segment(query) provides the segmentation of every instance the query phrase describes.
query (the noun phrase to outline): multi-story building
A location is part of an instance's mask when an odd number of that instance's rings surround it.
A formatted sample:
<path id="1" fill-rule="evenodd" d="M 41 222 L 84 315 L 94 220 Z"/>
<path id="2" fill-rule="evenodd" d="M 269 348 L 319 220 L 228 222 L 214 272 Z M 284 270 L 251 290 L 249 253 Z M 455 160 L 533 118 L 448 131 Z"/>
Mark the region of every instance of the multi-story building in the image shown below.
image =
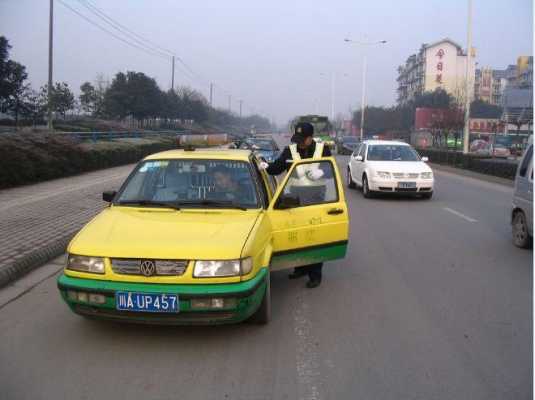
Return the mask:
<path id="1" fill-rule="evenodd" d="M 475 73 L 474 94 L 475 99 L 484 101 L 491 104 L 497 105 L 501 105 L 502 99 L 502 95 L 507 83 L 506 74 L 507 76 L 507 70 L 494 70 L 488 67 L 486 68 L 476 69 Z"/>
<path id="2" fill-rule="evenodd" d="M 446 38 L 431 44 L 423 44 L 418 53 L 408 57 L 405 64 L 398 68 L 398 103 L 402 104 L 414 99 L 417 95 L 427 91 L 433 91 L 439 87 L 461 100 L 465 95 L 467 54 L 458 44 L 450 39 Z M 475 53 L 473 48 L 469 72 L 470 81 L 474 82 L 475 68 Z M 469 96 L 473 95 L 472 90 Z"/>

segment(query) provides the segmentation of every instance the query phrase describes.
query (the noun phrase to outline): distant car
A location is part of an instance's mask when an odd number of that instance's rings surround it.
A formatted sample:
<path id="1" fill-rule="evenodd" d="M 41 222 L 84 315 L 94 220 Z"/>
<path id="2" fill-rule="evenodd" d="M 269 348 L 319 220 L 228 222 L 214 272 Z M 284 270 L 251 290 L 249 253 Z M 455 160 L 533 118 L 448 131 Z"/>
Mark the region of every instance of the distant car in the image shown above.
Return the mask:
<path id="1" fill-rule="evenodd" d="M 519 164 L 515 180 L 511 217 L 513 242 L 517 247 L 528 248 L 532 246 L 533 240 L 533 148 L 533 143 L 531 142 L 525 152 Z"/>
<path id="2" fill-rule="evenodd" d="M 260 157 L 264 158 L 268 162 L 273 162 L 278 156 L 280 151 L 278 146 L 274 140 L 270 138 L 262 137 L 252 137 L 245 140 L 247 147 L 244 147 L 253 151 Z"/>
<path id="3" fill-rule="evenodd" d="M 336 147 L 337 153 L 343 155 L 352 154 L 354 150 L 358 147 L 360 143 L 358 138 L 354 136 L 345 136 L 338 139 Z"/>
<path id="4" fill-rule="evenodd" d="M 378 193 L 402 193 L 422 196 L 424 198 L 429 199 L 433 196 L 434 180 L 432 169 L 426 164 L 427 157 L 421 158 L 415 150 L 405 142 L 370 140 L 361 143 L 351 156 L 347 166 L 347 184 L 349 188 L 362 187 L 364 197 L 369 198 Z"/>

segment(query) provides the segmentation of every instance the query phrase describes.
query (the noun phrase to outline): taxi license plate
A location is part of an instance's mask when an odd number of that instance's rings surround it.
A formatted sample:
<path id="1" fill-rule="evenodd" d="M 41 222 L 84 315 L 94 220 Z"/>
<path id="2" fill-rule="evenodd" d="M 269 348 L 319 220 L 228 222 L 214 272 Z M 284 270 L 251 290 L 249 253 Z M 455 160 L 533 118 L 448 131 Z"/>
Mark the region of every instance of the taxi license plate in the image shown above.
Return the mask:
<path id="1" fill-rule="evenodd" d="M 179 304 L 178 295 L 174 294 L 158 294 L 129 292 L 116 292 L 115 297 L 117 310 L 127 311 L 165 313 L 179 313 Z"/>
<path id="2" fill-rule="evenodd" d="M 416 182 L 399 182 L 398 185 L 399 188 L 416 188 Z"/>

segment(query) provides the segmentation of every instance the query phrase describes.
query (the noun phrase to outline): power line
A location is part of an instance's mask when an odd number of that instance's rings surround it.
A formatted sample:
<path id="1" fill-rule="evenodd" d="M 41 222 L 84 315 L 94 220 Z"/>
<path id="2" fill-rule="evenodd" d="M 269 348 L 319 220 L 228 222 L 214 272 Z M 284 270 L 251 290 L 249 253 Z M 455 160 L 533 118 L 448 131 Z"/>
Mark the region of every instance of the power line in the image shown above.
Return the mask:
<path id="1" fill-rule="evenodd" d="M 68 5 L 62 0 L 58 0 L 61 4 L 72 12 L 76 14 L 83 19 L 107 33 L 126 44 L 144 52 L 150 55 L 155 56 L 166 59 L 166 60 L 170 60 L 170 56 L 164 56 L 161 54 L 153 51 L 146 48 L 141 47 L 122 38 L 114 33 L 103 27 L 89 18 L 79 12 L 75 9 Z"/>
<path id="2" fill-rule="evenodd" d="M 209 81 L 196 72 L 180 57 L 173 52 L 143 37 L 107 15 L 97 7 L 92 4 L 89 0 L 76 0 L 95 16 L 126 37 L 126 39 L 111 31 L 101 25 L 67 4 L 62 0 L 58 0 L 62 5 L 81 18 L 122 42 L 147 54 L 171 61 L 173 56 L 182 66 L 184 70 L 178 72 L 186 72 L 194 80 L 203 85 L 208 84 L 213 84 L 213 87 L 218 88 L 224 95 L 233 96 L 230 92 L 226 90 L 219 85 Z M 177 70 L 176 64 L 174 69 Z"/>
<path id="3" fill-rule="evenodd" d="M 168 50 L 149 40 L 138 34 L 111 17 L 107 15 L 97 7 L 88 0 L 78 0 L 79 2 L 84 3 L 85 6 L 90 8 L 107 20 L 111 23 L 117 26 L 123 30 L 129 33 L 137 38 L 143 42 L 145 42 L 152 46 L 169 55 L 174 55 L 172 51 Z"/>
<path id="4" fill-rule="evenodd" d="M 144 42 L 149 42 L 149 41 L 136 34 L 121 25 L 110 17 L 105 14 L 88 2 L 83 0 L 78 0 L 79 3 L 95 16 L 119 32 L 130 40 L 137 43 L 140 46 L 161 54 L 166 57 L 172 57 L 172 54 L 168 54 L 168 52 L 164 52 L 152 47 L 159 47 L 152 44 L 148 45 Z M 141 40 L 137 38 L 140 37 Z"/>

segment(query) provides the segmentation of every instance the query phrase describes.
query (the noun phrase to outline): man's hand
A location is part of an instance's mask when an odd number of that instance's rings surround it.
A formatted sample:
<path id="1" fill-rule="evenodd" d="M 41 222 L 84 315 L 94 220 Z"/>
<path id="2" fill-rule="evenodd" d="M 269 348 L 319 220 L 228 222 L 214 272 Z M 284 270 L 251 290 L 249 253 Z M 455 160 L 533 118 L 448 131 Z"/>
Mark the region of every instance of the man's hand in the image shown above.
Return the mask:
<path id="1" fill-rule="evenodd" d="M 269 164 L 267 162 L 263 161 L 262 160 L 259 164 L 259 168 L 262 170 L 266 170 L 269 166 Z"/>
<path id="2" fill-rule="evenodd" d="M 315 170 L 308 170 L 306 173 L 307 178 L 313 181 L 319 180 L 320 179 L 324 176 L 324 172 L 322 170 L 318 169 L 313 169 Z"/>

